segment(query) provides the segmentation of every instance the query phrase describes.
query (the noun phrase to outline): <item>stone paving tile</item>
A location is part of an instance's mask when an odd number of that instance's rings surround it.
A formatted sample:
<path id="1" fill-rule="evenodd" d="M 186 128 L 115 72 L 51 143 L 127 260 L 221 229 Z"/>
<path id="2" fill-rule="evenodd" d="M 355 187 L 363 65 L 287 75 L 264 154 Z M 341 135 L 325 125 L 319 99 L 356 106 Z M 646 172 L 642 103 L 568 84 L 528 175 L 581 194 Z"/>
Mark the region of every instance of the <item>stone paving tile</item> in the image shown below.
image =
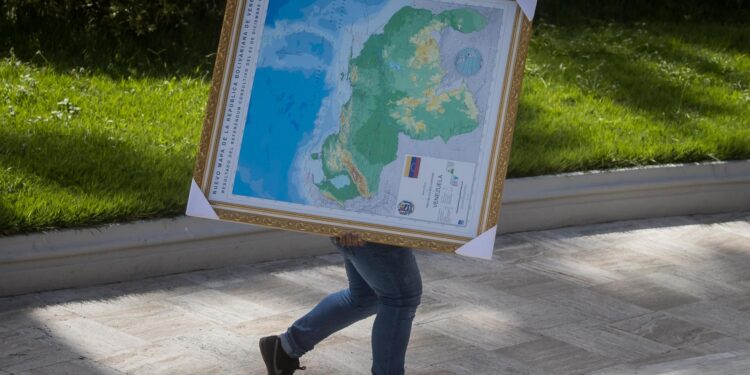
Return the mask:
<path id="1" fill-rule="evenodd" d="M 747 238 L 750 238 L 750 219 L 746 218 L 744 221 L 738 221 L 722 222 L 714 225 L 714 227 L 719 229 L 719 230 L 723 231 Z"/>
<path id="2" fill-rule="evenodd" d="M 414 322 L 407 360 L 407 373 L 422 375 L 472 374 L 750 374 L 750 240 L 750 213 L 739 215 L 716 215 L 644 220 L 499 236 L 493 262 L 420 251 L 416 253 L 423 275 L 425 295 Z M 327 294 L 347 287 L 342 256 L 335 254 L 194 272 L 123 283 L 0 298 L 0 374 L 265 374 L 257 348 L 257 338 L 282 332 Z M 330 336 L 302 359 L 308 374 L 369 374 L 371 365 L 370 338 L 374 316 Z"/>
<path id="3" fill-rule="evenodd" d="M 605 367 L 616 363 L 616 360 L 597 354 L 593 353 L 565 342 L 546 337 L 536 340 L 497 350 L 497 352 L 519 360 L 524 363 L 531 364 L 552 374 L 577 374 Z"/>
<path id="4" fill-rule="evenodd" d="M 423 294 L 421 303 L 417 310 L 414 322 L 415 325 L 427 323 L 431 322 L 431 321 L 454 317 L 462 312 L 459 302 L 453 301 L 445 301 L 429 294 Z"/>
<path id="5" fill-rule="evenodd" d="M 331 262 L 318 257 L 305 257 L 307 258 L 286 259 L 270 261 L 248 266 L 260 273 L 272 274 L 273 275 L 281 273 L 286 273 L 298 271 L 303 271 L 319 267 L 331 266 Z"/>
<path id="6" fill-rule="evenodd" d="M 541 256 L 547 252 L 547 250 L 533 242 L 527 242 L 519 237 L 524 234 L 512 234 L 499 237 L 500 246 L 496 241 L 496 246 L 493 255 L 493 260 L 505 264 L 512 264 L 539 256 Z M 512 238 L 514 239 L 512 244 L 503 244 L 503 239 Z"/>
<path id="7" fill-rule="evenodd" d="M 184 277 L 189 274 L 171 275 L 133 281 L 111 284 L 110 287 L 117 296 L 129 296 L 139 298 L 145 301 L 158 301 L 167 298 L 187 294 L 205 289 L 206 288 Z"/>
<path id="8" fill-rule="evenodd" d="M 39 327 L 51 321 L 60 321 L 79 317 L 81 316 L 59 305 L 57 306 L 53 305 L 43 307 L 15 310 L 4 313 L 0 313 L 0 329 L 7 330 L 11 330 L 23 328 L 28 328 Z"/>
<path id="9" fill-rule="evenodd" d="M 226 373 L 219 360 L 208 353 L 190 348 L 186 345 L 173 340 L 164 342 L 157 342 L 131 350 L 117 352 L 107 357 L 96 361 L 107 366 L 129 374 L 197 374 Z"/>
<path id="10" fill-rule="evenodd" d="M 736 295 L 732 295 L 724 297 L 720 299 L 715 300 L 716 303 L 727 306 L 742 312 L 750 313 L 750 290 L 746 289 L 745 288 L 743 292 Z M 750 287 L 750 283 L 749 283 L 742 286 L 742 288 Z"/>
<path id="11" fill-rule="evenodd" d="M 17 375 L 124 375 L 125 373 L 90 360 L 86 359 L 76 359 L 74 360 L 58 363 L 25 371 L 18 372 Z M 1 371 L 0 370 L 0 375 L 6 374 Z"/>
<path id="12" fill-rule="evenodd" d="M 507 324 L 496 317 L 491 313 L 484 311 L 476 311 L 476 309 L 465 309 L 466 312 L 453 317 L 435 320 L 423 325 L 422 327 L 473 345 L 482 349 L 489 351 L 530 341 L 538 338 L 538 336 Z M 487 328 L 492 326 L 492 330 Z"/>
<path id="13" fill-rule="evenodd" d="M 750 353 L 737 354 L 735 353 L 720 353 L 701 356 L 685 358 L 653 364 L 625 364 L 605 369 L 592 373 L 592 375 L 657 375 L 698 374 L 725 375 L 737 375 L 750 373 Z"/>
<path id="14" fill-rule="evenodd" d="M 332 355 L 325 355 L 317 351 L 314 351 L 305 356 L 301 363 L 308 368 L 300 374 L 303 375 L 367 375 L 371 374 L 370 369 L 370 357 L 358 358 L 355 363 L 343 363 L 334 352 Z M 252 372 L 249 373 L 260 375 L 266 375 L 265 368 L 262 371 Z"/>
<path id="15" fill-rule="evenodd" d="M 728 337 L 723 334 L 685 321 L 663 312 L 657 312 L 643 315 L 611 324 L 611 327 L 657 342 L 677 348 L 692 347 Z"/>
<path id="16" fill-rule="evenodd" d="M 539 257 L 519 263 L 518 266 L 527 269 L 539 272 L 549 277 L 565 281 L 569 281 L 584 286 L 589 286 L 607 283 L 623 279 L 625 277 L 613 271 L 609 271 L 567 256 L 561 256 L 559 257 Z"/>
<path id="17" fill-rule="evenodd" d="M 262 337 L 281 333 L 285 331 L 293 321 L 303 314 L 307 312 L 307 309 L 283 314 L 278 314 L 260 318 L 243 322 L 233 326 L 228 326 L 231 331 L 243 336 L 253 336 Z"/>
<path id="18" fill-rule="evenodd" d="M 294 283 L 298 285 L 303 285 L 308 288 L 316 290 L 319 292 L 327 294 L 344 288 L 348 285 L 344 268 L 339 265 L 333 265 L 327 264 L 306 269 L 290 271 L 282 271 L 274 272 L 273 275 L 277 277 Z"/>
<path id="19" fill-rule="evenodd" d="M 589 289 L 562 282 L 544 283 L 544 285 L 535 285 L 536 293 L 532 295 L 534 298 L 546 301 L 565 308 L 577 314 L 588 317 L 593 320 L 608 322 L 618 321 L 630 317 L 638 316 L 650 312 L 649 310 L 604 294 L 598 293 Z"/>
<path id="20" fill-rule="evenodd" d="M 750 313 L 737 310 L 729 306 L 717 304 L 713 301 L 703 301 L 687 305 L 676 307 L 666 311 L 682 319 L 705 327 L 710 328 L 734 337 L 746 339 L 750 337 Z"/>
<path id="21" fill-rule="evenodd" d="M 709 354 L 729 352 L 737 353 L 740 352 L 750 352 L 750 341 L 738 339 L 733 337 L 721 337 L 713 340 L 689 346 L 691 350 L 701 353 Z"/>
<path id="22" fill-rule="evenodd" d="M 273 315 L 274 311 L 268 307 L 246 300 L 239 298 L 211 289 L 207 289 L 189 294 L 168 298 L 166 302 L 178 307 L 184 311 L 192 314 L 196 314 L 217 324 L 235 324 L 261 317 Z"/>
<path id="23" fill-rule="evenodd" d="M 639 360 L 627 363 L 630 365 L 646 366 L 647 365 L 654 365 L 662 363 L 680 360 L 695 357 L 699 357 L 705 354 L 705 353 L 699 351 L 695 351 L 687 349 L 674 349 L 674 350 L 667 352 L 641 358 Z"/>
<path id="24" fill-rule="evenodd" d="M 458 277 L 491 274 L 501 274 L 510 267 L 503 267 L 502 264 L 495 262 L 488 262 L 481 260 L 471 258 L 463 257 L 458 258 L 450 254 L 436 253 L 425 251 L 417 251 L 415 254 L 418 261 L 423 282 L 428 282 L 442 279 Z"/>
<path id="25" fill-rule="evenodd" d="M 241 373 L 249 369 L 260 369 L 264 367 L 262 360 L 257 354 L 258 348 L 258 341 L 261 336 L 242 336 L 224 328 L 217 327 L 198 331 L 192 331 L 187 334 L 160 341 L 162 343 L 168 343 L 187 351 L 207 354 L 211 356 L 216 365 L 221 367 L 226 373 Z"/>
<path id="26" fill-rule="evenodd" d="M 218 288 L 227 287 L 236 284 L 246 284 L 251 277 L 259 272 L 250 266 L 239 266 L 233 267 L 198 271 L 179 275 L 182 278 L 206 288 Z"/>
<path id="27" fill-rule="evenodd" d="M 466 351 L 472 349 L 476 349 L 473 345 L 462 340 L 454 338 L 429 330 L 414 330 L 412 334 L 407 352 L 406 365 L 407 369 L 415 369 L 420 368 L 427 364 L 442 362 L 459 360 Z"/>
<path id="28" fill-rule="evenodd" d="M 112 313 L 116 313 L 124 309 L 132 310 L 149 304 L 152 300 L 136 294 L 126 294 L 91 300 L 76 300 L 47 306 L 47 308 L 53 307 L 57 308 L 61 308 L 79 316 L 101 316 Z"/>
<path id="29" fill-rule="evenodd" d="M 597 247 L 588 247 L 574 253 L 570 258 L 582 261 L 600 269 L 629 277 L 637 276 L 650 273 L 661 268 L 673 265 L 661 258 L 652 256 L 648 256 L 638 252 L 630 250 L 626 244 L 622 244 L 615 241 L 601 241 L 603 246 Z"/>
<path id="30" fill-rule="evenodd" d="M 59 362 L 63 362 L 79 358 L 80 355 L 72 351 L 63 344 L 56 342 L 49 332 L 41 328 L 36 327 L 32 328 L 23 328 L 7 332 L 0 334 L 0 369 L 12 373 L 48 366 Z"/>
<path id="31" fill-rule="evenodd" d="M 676 292 L 695 297 L 699 299 L 712 299 L 744 292 L 743 288 L 737 285 L 736 281 L 724 281 L 709 273 L 696 270 L 689 270 L 679 267 L 667 267 L 659 270 L 653 273 L 641 276 L 643 280 L 657 284 Z"/>
<path id="32" fill-rule="evenodd" d="M 131 308 L 124 308 L 114 312 L 85 314 L 87 317 L 99 323 L 135 337 L 150 341 L 157 341 L 161 339 L 178 336 L 192 330 L 202 330 L 209 329 L 213 326 L 212 321 L 198 314 L 194 314 L 181 308 L 168 304 L 156 302 L 151 302 L 146 304 L 135 306 Z"/>
<path id="33" fill-rule="evenodd" d="M 280 277 L 276 275 L 264 274 L 254 274 L 247 277 L 246 281 L 242 283 L 235 283 L 217 288 L 218 291 L 233 296 L 239 297 L 250 302 L 261 305 L 277 313 L 283 313 L 298 310 L 315 304 L 327 295 L 335 290 L 325 291 L 323 291 L 309 287 L 306 285 Z M 334 289 L 337 290 L 344 287 L 344 283 Z"/>
<path id="34" fill-rule="evenodd" d="M 130 335 L 112 327 L 97 322 L 86 318 L 75 318 L 68 320 L 51 322 L 47 324 L 52 336 L 56 338 L 59 342 L 64 343 L 77 353 L 88 358 L 101 358 L 106 356 L 113 352 L 144 346 L 148 343 L 146 340 Z"/>
<path id="35" fill-rule="evenodd" d="M 699 301 L 699 298 L 693 296 L 688 294 L 676 291 L 654 282 L 637 277 L 630 279 L 622 280 L 594 286 L 592 290 L 630 303 L 651 310 L 660 310 L 691 303 Z"/>
<path id="36" fill-rule="evenodd" d="M 587 317 L 539 299 L 529 299 L 469 283 L 465 283 L 457 279 L 438 280 L 425 286 L 427 292 L 439 299 L 461 302 L 466 306 L 483 307 L 494 309 L 501 313 L 505 322 L 520 328 L 540 329 L 583 320 Z"/>
<path id="37" fill-rule="evenodd" d="M 491 374 L 516 375 L 541 375 L 562 374 L 558 372 L 548 372 L 527 363 L 494 351 L 488 351 L 477 349 L 470 349 L 460 353 L 453 359 L 414 369 L 410 373 L 421 375 L 441 375 L 445 374 L 460 375 Z"/>
<path id="38" fill-rule="evenodd" d="M 472 282 L 482 286 L 491 288 L 497 290 L 509 291 L 521 287 L 527 287 L 531 285 L 537 285 L 541 283 L 550 282 L 556 280 L 537 272 L 513 266 L 505 266 L 497 269 L 495 272 L 491 272 L 465 278 L 467 282 Z"/>
<path id="39" fill-rule="evenodd" d="M 25 309 L 33 308 L 44 305 L 44 301 L 36 294 L 29 294 L 25 295 L 12 297 L 0 297 L 0 314 L 2 313 Z"/>
<path id="40" fill-rule="evenodd" d="M 365 375 L 371 373 L 372 359 L 371 348 L 369 340 L 363 339 L 342 341 L 334 344 L 317 346 L 312 352 L 301 359 L 301 364 L 310 368 L 315 367 L 315 364 L 325 363 L 333 372 L 331 374 L 342 374 Z"/>
<path id="41" fill-rule="evenodd" d="M 583 323 L 575 323 L 536 331 L 541 335 L 553 338 L 584 349 L 592 353 L 623 361 L 634 361 L 658 354 L 667 353 L 675 348 L 663 344 L 602 325 L 591 325 Z"/>

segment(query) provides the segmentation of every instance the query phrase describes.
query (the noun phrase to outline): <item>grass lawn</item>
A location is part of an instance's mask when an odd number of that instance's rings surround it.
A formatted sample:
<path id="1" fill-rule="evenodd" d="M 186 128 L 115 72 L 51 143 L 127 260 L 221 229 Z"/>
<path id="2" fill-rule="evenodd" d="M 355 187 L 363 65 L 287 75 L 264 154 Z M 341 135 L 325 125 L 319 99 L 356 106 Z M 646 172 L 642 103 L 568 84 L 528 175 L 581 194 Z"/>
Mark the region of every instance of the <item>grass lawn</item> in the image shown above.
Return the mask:
<path id="1" fill-rule="evenodd" d="M 208 88 L 206 81 L 187 77 L 163 80 L 150 78 L 117 79 L 80 70 L 60 72 L 47 68 L 38 68 L 11 59 L 0 62 L 0 96 L 5 102 L 0 116 L 0 232 L 5 234 L 43 230 L 48 228 L 79 226 L 99 223 L 175 215 L 184 212 Z"/>
<path id="2" fill-rule="evenodd" d="M 595 27 L 558 27 L 543 24 L 536 27 L 527 64 L 526 76 L 509 171 L 509 176 L 528 176 L 552 173 L 679 162 L 750 159 L 750 26 L 691 24 L 641 24 L 625 27 L 617 24 Z"/>
<path id="3" fill-rule="evenodd" d="M 705 24 L 654 24 L 557 27 L 541 23 L 535 29 L 510 165 L 509 177 L 678 162 L 750 159 L 750 26 Z M 205 71 L 169 79 L 143 74 L 122 78 L 100 71 L 62 68 L 40 56 L 32 64 L 9 57 L 0 61 L 0 234 L 12 234 L 137 219 L 175 216 L 184 212 L 208 88 Z"/>

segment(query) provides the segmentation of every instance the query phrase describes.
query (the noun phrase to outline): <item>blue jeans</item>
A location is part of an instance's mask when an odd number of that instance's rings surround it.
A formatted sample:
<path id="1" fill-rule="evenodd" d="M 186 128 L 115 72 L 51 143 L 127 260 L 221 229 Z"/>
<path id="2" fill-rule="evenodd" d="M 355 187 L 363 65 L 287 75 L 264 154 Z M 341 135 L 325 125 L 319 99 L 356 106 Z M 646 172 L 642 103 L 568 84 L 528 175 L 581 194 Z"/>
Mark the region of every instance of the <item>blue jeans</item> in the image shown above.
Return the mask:
<path id="1" fill-rule="evenodd" d="M 300 357 L 328 336 L 356 322 L 377 313 L 373 326 L 371 343 L 373 359 L 372 374 L 404 374 L 405 355 L 416 310 L 421 301 L 422 289 L 421 276 L 412 250 L 393 246 L 369 243 L 360 247 L 347 247 L 337 246 L 345 259 L 345 267 L 349 284 L 348 288 L 327 296 L 309 312 L 295 322 L 284 334 L 280 335 L 282 347 L 291 357 Z"/>

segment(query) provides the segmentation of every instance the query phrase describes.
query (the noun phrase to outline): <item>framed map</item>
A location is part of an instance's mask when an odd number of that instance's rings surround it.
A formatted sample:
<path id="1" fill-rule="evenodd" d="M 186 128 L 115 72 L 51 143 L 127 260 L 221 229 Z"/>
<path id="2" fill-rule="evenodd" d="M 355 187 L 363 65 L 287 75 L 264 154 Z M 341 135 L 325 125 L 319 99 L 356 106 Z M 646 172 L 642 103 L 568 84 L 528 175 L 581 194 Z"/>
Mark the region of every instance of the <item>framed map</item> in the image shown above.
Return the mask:
<path id="1" fill-rule="evenodd" d="M 194 177 L 196 183 L 219 219 L 330 236 L 355 231 L 368 241 L 450 252 L 497 224 L 503 183 L 505 177 L 531 25 L 515 1 L 495 0 L 228 0 L 227 7 Z"/>

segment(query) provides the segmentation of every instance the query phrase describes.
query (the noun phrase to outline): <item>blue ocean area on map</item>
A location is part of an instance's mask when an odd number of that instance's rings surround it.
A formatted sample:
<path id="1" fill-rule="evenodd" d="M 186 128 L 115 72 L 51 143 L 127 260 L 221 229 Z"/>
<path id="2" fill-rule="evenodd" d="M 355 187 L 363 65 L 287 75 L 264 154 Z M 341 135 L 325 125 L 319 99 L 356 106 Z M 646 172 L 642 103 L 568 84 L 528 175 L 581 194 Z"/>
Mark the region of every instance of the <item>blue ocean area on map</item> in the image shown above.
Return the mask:
<path id="1" fill-rule="evenodd" d="M 268 26 L 273 26 L 276 21 L 282 19 L 291 21 L 305 18 L 305 10 L 310 8 L 311 5 L 315 5 L 320 8 L 326 7 L 336 0 L 269 0 L 268 13 L 265 23 Z M 351 0 L 348 2 L 356 7 L 339 6 L 336 10 L 340 15 L 359 18 L 367 14 L 371 10 L 361 6 L 362 5 L 369 7 L 376 7 L 386 2 L 386 0 Z M 320 19 L 320 25 L 332 30 L 335 29 L 335 23 L 328 19 Z"/>
<path id="2" fill-rule="evenodd" d="M 328 40 L 312 32 L 299 31 L 285 34 L 277 43 L 263 45 L 253 86 L 232 194 L 297 203 L 306 203 L 306 199 L 299 195 L 297 187 L 289 183 L 292 179 L 291 172 L 299 143 L 312 132 L 323 99 L 330 94 L 332 87 L 327 87 L 324 77 L 333 56 L 333 47 Z M 269 0 L 265 23 L 267 33 L 279 22 L 304 22 L 313 6 L 320 9 L 330 5 L 335 0 Z M 386 0 L 349 0 L 342 6 L 333 6 L 327 16 L 320 16 L 316 24 L 330 30 L 336 30 L 341 23 L 350 23 L 369 14 Z M 284 61 L 290 64 L 282 69 L 267 61 Z M 339 186 L 345 186 L 350 182 L 345 177 L 334 182 Z"/>
<path id="3" fill-rule="evenodd" d="M 307 77 L 305 72 L 258 68 L 256 73 L 244 136 L 242 141 L 238 172 L 235 180 L 234 194 L 263 198 L 271 198 L 291 202 L 300 203 L 305 202 L 289 184 L 289 177 L 287 173 L 278 173 L 290 169 L 300 140 L 313 129 L 314 123 L 323 98 L 328 95 L 323 78 L 315 79 L 320 73 Z M 294 93 L 285 91 L 289 87 L 295 87 Z"/>
<path id="4" fill-rule="evenodd" d="M 299 55 L 310 54 L 329 64 L 333 56 L 333 48 L 327 40 L 318 35 L 306 32 L 298 32 L 289 35 L 285 39 L 286 43 L 285 47 L 276 52 L 277 57 L 282 58 L 292 55 Z"/>

